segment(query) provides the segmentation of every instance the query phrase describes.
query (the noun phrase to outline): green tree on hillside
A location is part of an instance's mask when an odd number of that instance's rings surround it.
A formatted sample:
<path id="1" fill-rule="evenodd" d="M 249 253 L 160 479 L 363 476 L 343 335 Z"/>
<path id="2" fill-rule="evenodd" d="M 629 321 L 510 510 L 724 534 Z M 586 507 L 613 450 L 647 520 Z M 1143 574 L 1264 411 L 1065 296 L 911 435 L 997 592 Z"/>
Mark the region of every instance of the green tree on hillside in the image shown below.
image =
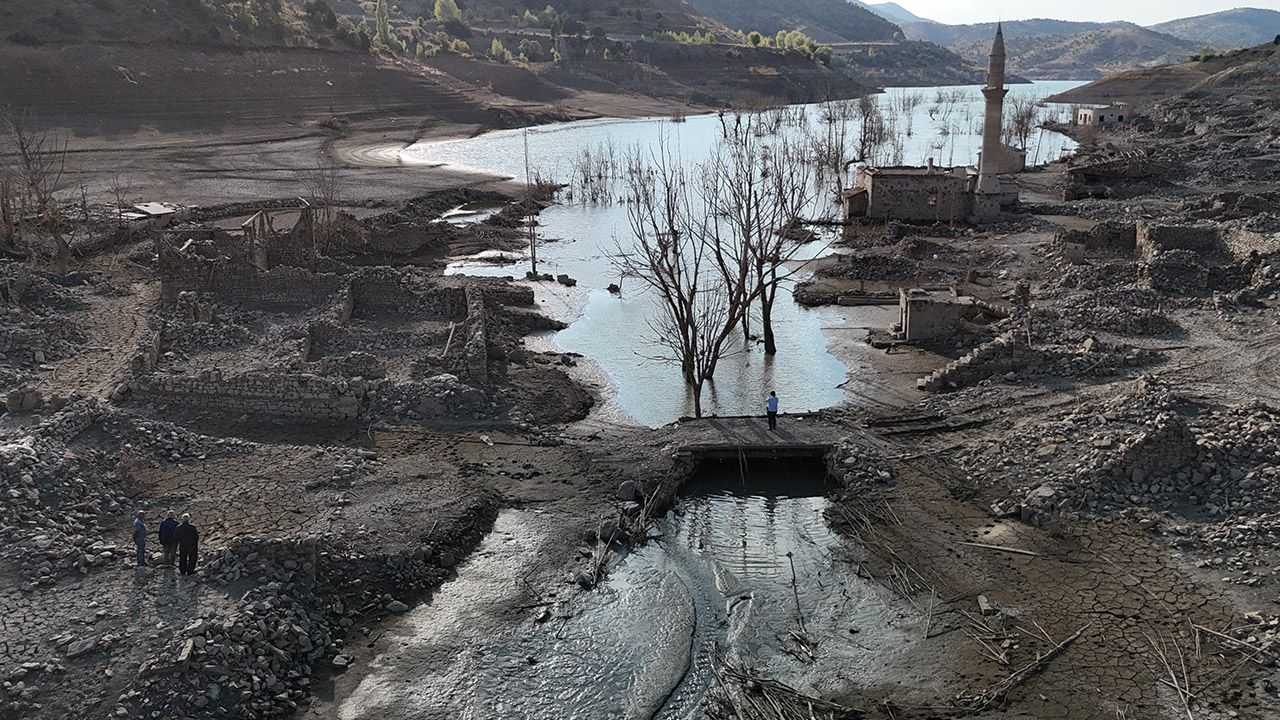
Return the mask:
<path id="1" fill-rule="evenodd" d="M 490 56 L 494 61 L 501 63 L 509 63 L 513 58 L 512 53 L 506 49 L 504 45 L 498 38 L 494 38 L 491 43 Z"/>
<path id="2" fill-rule="evenodd" d="M 451 21 L 461 21 L 461 12 L 457 4 L 456 0 L 435 0 L 434 13 L 435 18 L 438 22 L 445 23 Z"/>
<path id="3" fill-rule="evenodd" d="M 378 47 L 389 49 L 394 49 L 398 43 L 391 30 L 389 15 L 389 11 L 386 0 L 378 0 L 375 13 L 376 24 L 375 37 L 375 42 Z"/>
<path id="4" fill-rule="evenodd" d="M 748 34 L 747 39 L 750 44 L 755 47 L 759 47 L 763 43 L 764 39 L 760 32 L 756 31 L 753 31 Z"/>

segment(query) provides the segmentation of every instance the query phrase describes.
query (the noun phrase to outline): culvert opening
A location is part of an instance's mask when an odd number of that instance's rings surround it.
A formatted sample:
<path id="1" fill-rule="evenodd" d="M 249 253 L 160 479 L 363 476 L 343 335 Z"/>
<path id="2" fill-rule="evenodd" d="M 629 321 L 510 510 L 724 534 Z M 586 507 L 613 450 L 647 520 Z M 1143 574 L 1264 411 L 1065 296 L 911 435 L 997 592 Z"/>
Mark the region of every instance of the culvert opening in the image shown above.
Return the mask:
<path id="1" fill-rule="evenodd" d="M 711 456 L 695 460 L 694 468 L 678 492 L 678 498 L 689 498 L 706 495 L 739 495 L 769 497 L 780 499 L 826 497 L 835 486 L 822 453 L 810 452 L 793 456 L 771 457 L 752 457 L 745 455 L 737 457 Z"/>

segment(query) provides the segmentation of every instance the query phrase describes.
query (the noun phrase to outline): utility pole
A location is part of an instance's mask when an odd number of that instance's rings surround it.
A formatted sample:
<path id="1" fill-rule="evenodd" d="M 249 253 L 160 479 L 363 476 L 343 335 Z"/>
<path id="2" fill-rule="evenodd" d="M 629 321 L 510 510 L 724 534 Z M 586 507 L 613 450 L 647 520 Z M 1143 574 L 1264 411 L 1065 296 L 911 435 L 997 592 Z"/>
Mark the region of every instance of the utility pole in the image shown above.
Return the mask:
<path id="1" fill-rule="evenodd" d="M 538 276 L 535 225 L 533 207 L 533 190 L 530 165 L 529 152 L 528 129 L 524 128 L 523 134 L 526 180 L 527 198 L 526 207 L 528 226 L 532 279 L 537 280 Z"/>

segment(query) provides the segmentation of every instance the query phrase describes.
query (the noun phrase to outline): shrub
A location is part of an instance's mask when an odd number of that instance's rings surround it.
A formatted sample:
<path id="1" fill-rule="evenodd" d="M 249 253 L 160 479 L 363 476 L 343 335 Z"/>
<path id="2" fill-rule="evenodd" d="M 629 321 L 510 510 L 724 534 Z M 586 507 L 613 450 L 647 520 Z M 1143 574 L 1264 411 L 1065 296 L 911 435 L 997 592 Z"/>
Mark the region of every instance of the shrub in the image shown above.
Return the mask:
<path id="1" fill-rule="evenodd" d="M 502 42 L 498 38 L 494 38 L 491 43 L 489 54 L 490 58 L 497 62 L 504 63 L 509 63 L 512 59 L 512 53 L 506 49 Z"/>
<path id="2" fill-rule="evenodd" d="M 453 19 L 442 23 L 443 29 L 451 36 L 459 38 L 468 38 L 472 37 L 472 32 L 470 28 L 460 20 Z"/>
<path id="3" fill-rule="evenodd" d="M 450 51 L 456 54 L 463 55 L 470 54 L 471 49 L 468 43 L 464 40 L 457 38 L 455 38 L 450 41 L 449 47 Z"/>
<path id="4" fill-rule="evenodd" d="M 335 13 L 325 0 L 308 0 L 304 5 L 304 9 L 310 18 L 315 20 L 325 27 L 332 29 L 336 29 L 338 25 L 338 19 Z"/>
<path id="5" fill-rule="evenodd" d="M 547 56 L 544 48 L 541 43 L 531 39 L 525 39 L 520 42 L 518 49 L 519 52 L 526 62 L 541 62 L 546 60 Z"/>
<path id="6" fill-rule="evenodd" d="M 443 24 L 446 24 L 451 21 L 461 21 L 462 16 L 456 0 L 435 0 L 434 9 L 434 15 L 437 21 Z"/>
<path id="7" fill-rule="evenodd" d="M 378 0 L 375 13 L 376 29 L 374 38 L 376 46 L 387 50 L 394 51 L 402 48 L 400 41 L 392 32 L 390 24 L 389 11 L 386 0 Z"/>

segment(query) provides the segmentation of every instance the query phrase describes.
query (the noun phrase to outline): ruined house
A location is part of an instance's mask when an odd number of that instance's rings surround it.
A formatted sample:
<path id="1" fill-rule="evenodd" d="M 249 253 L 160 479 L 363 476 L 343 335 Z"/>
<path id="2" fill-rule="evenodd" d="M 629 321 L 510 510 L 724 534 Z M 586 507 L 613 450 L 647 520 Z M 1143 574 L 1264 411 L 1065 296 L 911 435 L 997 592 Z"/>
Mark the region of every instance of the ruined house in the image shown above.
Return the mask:
<path id="1" fill-rule="evenodd" d="M 853 186 L 842 193 L 845 221 L 861 218 L 872 220 L 939 221 L 948 222 L 995 219 L 1018 204 L 1018 186 L 1007 176 L 1025 169 L 1025 153 L 1006 146 L 1002 141 L 1004 101 L 1008 91 L 1004 83 L 1006 56 L 1002 28 L 998 25 L 990 57 L 987 85 L 982 90 L 985 100 L 982 148 L 977 167 L 936 168 L 931 159 L 926 167 L 869 167 L 860 169 Z"/>
<path id="2" fill-rule="evenodd" d="M 1120 103 L 1114 105 L 1102 107 L 1083 107 L 1076 110 L 1073 120 L 1076 125 L 1083 127 L 1106 127 L 1124 122 L 1127 115 L 1131 114 L 1127 105 Z"/>
<path id="3" fill-rule="evenodd" d="M 909 289 L 903 287 L 900 291 L 900 318 L 896 330 L 897 339 L 905 341 L 926 341 L 953 334 L 960 326 L 965 315 L 973 311 L 976 300 L 972 297 L 959 295 L 954 288 L 947 290 L 928 290 L 917 288 Z"/>

